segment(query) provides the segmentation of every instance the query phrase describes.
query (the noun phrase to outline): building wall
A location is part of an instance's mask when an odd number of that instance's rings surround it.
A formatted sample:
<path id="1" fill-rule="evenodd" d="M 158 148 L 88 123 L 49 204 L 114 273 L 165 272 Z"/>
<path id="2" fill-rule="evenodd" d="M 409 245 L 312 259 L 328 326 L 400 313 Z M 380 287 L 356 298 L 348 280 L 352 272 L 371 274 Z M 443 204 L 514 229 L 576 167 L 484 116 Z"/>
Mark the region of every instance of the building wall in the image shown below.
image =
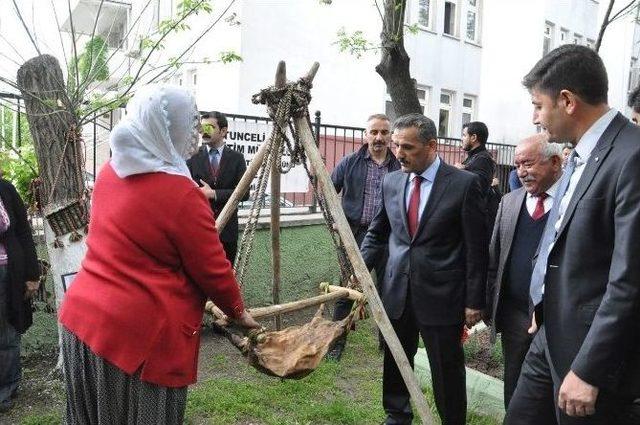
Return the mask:
<path id="1" fill-rule="evenodd" d="M 486 121 L 491 133 L 490 138 L 493 142 L 514 144 L 528 135 L 537 131 L 532 122 L 532 109 L 529 96 L 521 84 L 522 78 L 543 55 L 544 30 L 549 29 L 549 50 L 567 43 L 573 43 L 576 36 L 580 44 L 593 45 L 597 38 L 604 11 L 608 3 L 591 0 L 546 0 L 542 1 L 512 0 L 494 0 L 485 4 L 485 22 L 483 43 L 480 118 Z M 630 60 L 634 43 L 634 32 L 637 24 L 629 18 L 615 23 L 608 28 L 600 52 L 608 72 L 610 84 L 609 99 L 611 106 L 621 111 L 625 111 Z M 566 37 L 562 41 L 563 31 Z"/>
<path id="2" fill-rule="evenodd" d="M 384 83 L 374 70 L 379 60 L 379 50 L 373 49 L 359 58 L 340 52 L 336 43 L 338 30 L 344 27 L 347 32 L 361 30 L 366 39 L 378 44 L 382 22 L 371 0 L 343 0 L 324 5 L 314 0 L 238 0 L 231 9 L 241 25 L 231 25 L 222 19 L 183 60 L 189 63 L 164 75 L 166 80 L 193 89 L 201 110 L 217 109 L 227 112 L 265 116 L 265 106 L 251 104 L 251 95 L 272 84 L 277 61 L 287 60 L 289 78 L 297 78 L 305 74 L 315 60 L 322 64 L 315 81 L 310 112 L 321 110 L 324 123 L 361 126 L 369 114 L 385 111 L 388 98 Z M 581 36 L 581 42 L 595 41 L 607 1 L 581 0 L 477 0 L 480 24 L 477 43 L 464 40 L 467 0 L 456 0 L 458 29 L 453 36 L 444 34 L 445 0 L 431 0 L 432 23 L 415 34 L 405 33 L 405 46 L 411 58 L 411 72 L 419 87 L 426 90 L 424 113 L 438 123 L 441 109 L 440 98 L 444 89 L 451 94 L 451 123 L 448 129 L 448 136 L 459 137 L 464 113 L 470 113 L 464 118 L 483 120 L 489 125 L 491 142 L 513 144 L 536 130 L 531 121 L 532 110 L 528 93 L 521 87 L 521 79 L 542 55 L 545 25 L 552 24 L 550 48 L 559 45 L 562 31 L 566 29 L 572 43 L 576 34 Z M 640 34 L 633 15 L 608 27 L 601 52 L 609 73 L 611 106 L 624 111 L 629 85 L 629 69 L 632 57 L 638 57 Z M 215 11 L 210 15 L 203 14 L 190 21 L 191 30 L 167 38 L 165 50 L 150 63 L 159 66 L 185 48 L 219 15 L 227 2 L 212 2 Z M 135 47 L 137 35 L 152 34 L 160 20 L 172 15 L 178 0 L 153 0 L 130 37 L 127 52 Z M 53 20 L 37 17 L 39 39 L 48 42 L 62 62 L 62 55 L 56 51 L 58 38 Z M 11 19 L 0 19 L 3 34 L 10 39 L 20 36 L 20 27 Z M 243 58 L 242 63 L 222 64 L 217 60 L 220 51 L 237 51 Z M 408 25 L 417 22 L 418 0 L 409 0 Z M 60 21 L 65 22 L 66 1 L 55 0 Z M 132 0 L 132 18 L 147 4 L 147 0 Z M 135 67 L 135 59 L 126 59 L 122 52 L 124 64 L 116 73 Z M 465 95 L 474 101 L 471 111 L 464 110 Z M 69 52 L 69 34 L 63 38 Z M 10 68 L 12 63 L 5 61 L 0 67 Z"/>

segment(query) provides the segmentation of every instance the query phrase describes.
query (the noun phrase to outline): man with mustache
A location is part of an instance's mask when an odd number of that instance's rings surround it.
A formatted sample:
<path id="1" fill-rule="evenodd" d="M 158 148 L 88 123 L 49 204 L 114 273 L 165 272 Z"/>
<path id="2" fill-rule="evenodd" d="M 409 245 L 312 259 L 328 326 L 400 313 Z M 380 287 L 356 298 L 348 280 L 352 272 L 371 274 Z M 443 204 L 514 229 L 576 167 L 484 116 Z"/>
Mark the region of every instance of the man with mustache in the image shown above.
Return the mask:
<path id="1" fill-rule="evenodd" d="M 489 251 L 490 255 L 487 284 L 487 305 L 491 307 L 487 314 L 493 324 L 491 338 L 495 341 L 496 333 L 501 332 L 502 348 L 504 360 L 504 402 L 507 407 L 515 388 L 523 362 L 533 336 L 528 333 L 531 323 L 529 309 L 529 287 L 532 271 L 532 260 L 538 245 L 551 208 L 555 200 L 558 180 L 562 173 L 561 166 L 562 162 L 560 145 L 549 143 L 547 134 L 537 134 L 523 140 L 515 149 L 515 164 L 519 179 L 524 186 L 504 196 L 498 209 Z"/>
<path id="2" fill-rule="evenodd" d="M 375 214 L 379 210 L 381 203 L 381 192 L 382 180 L 388 172 L 397 170 L 401 167 L 389 148 L 391 138 L 389 118 L 382 113 L 369 116 L 364 134 L 365 142 L 357 151 L 344 157 L 332 172 L 332 181 L 337 192 L 342 194 L 342 205 L 356 242 L 360 245 Z M 341 320 L 349 315 L 354 301 L 344 299 L 336 302 L 333 319 Z M 346 337 L 342 337 L 334 345 L 328 354 L 328 358 L 339 361 L 346 342 Z M 382 260 L 375 268 L 378 283 L 384 274 L 384 264 Z"/>
<path id="3" fill-rule="evenodd" d="M 385 309 L 411 364 L 418 348 L 418 336 L 422 337 L 429 358 L 436 406 L 444 425 L 464 425 L 466 418 L 466 395 L 464 357 L 461 340 L 464 325 L 472 326 L 480 320 L 485 304 L 487 253 L 484 204 L 478 176 L 446 164 L 438 157 L 436 128 L 432 120 L 420 114 L 410 114 L 398 118 L 394 123 L 392 138 L 402 170 L 387 174 L 382 185 L 382 205 L 370 226 L 361 247 L 362 258 L 370 269 L 380 262 L 388 249 L 386 271 L 379 288 Z M 387 416 L 385 424 L 410 424 L 413 418 L 407 389 L 390 351 L 385 348 L 383 377 L 383 405 Z"/>

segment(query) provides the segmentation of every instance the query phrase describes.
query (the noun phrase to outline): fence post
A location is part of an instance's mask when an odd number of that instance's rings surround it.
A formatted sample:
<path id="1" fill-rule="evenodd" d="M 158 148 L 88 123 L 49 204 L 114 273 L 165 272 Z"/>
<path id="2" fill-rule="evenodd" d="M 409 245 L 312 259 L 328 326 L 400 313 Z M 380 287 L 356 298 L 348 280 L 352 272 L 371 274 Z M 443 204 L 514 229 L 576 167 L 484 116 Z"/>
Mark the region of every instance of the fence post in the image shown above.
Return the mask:
<path id="1" fill-rule="evenodd" d="M 95 111 L 93 114 L 93 159 L 92 157 L 93 163 L 92 171 L 93 175 L 93 181 L 95 182 L 96 178 L 96 174 L 97 168 L 96 164 L 97 160 L 97 152 L 96 154 L 97 146 L 97 115 Z"/>
<path id="2" fill-rule="evenodd" d="M 321 111 L 317 110 L 315 113 L 314 127 L 315 135 L 315 139 L 316 145 L 319 149 L 320 143 L 321 119 Z M 312 192 L 312 204 L 310 207 L 310 213 L 317 213 L 317 200 L 314 192 Z"/>
<path id="3" fill-rule="evenodd" d="M 17 121 L 16 119 L 17 124 L 16 128 L 17 136 L 17 146 L 19 149 L 22 145 L 21 124 L 21 115 L 20 98 L 18 98 L 17 101 Z"/>

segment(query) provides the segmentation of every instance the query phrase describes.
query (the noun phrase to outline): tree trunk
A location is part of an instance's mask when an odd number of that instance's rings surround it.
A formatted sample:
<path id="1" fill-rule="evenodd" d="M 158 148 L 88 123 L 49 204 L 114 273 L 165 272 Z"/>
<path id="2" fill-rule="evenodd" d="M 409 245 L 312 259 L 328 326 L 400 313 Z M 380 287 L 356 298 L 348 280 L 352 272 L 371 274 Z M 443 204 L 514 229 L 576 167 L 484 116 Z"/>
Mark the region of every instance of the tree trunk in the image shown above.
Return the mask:
<path id="1" fill-rule="evenodd" d="M 604 17 L 599 31 L 598 37 L 594 46 L 594 51 L 599 52 L 602 42 L 605 31 L 611 20 L 609 20 L 615 0 L 610 0 Z"/>
<path id="2" fill-rule="evenodd" d="M 66 287 L 70 282 L 69 277 L 78 271 L 86 250 L 85 238 L 80 232 L 85 230 L 88 223 L 88 203 L 85 196 L 83 160 L 81 150 L 80 130 L 75 112 L 64 107 L 69 105 L 65 89 L 62 71 L 56 58 L 46 55 L 42 55 L 25 62 L 18 71 L 17 82 L 24 99 L 26 111 L 40 172 L 39 200 L 45 219 L 44 228 L 47 247 L 55 289 L 56 305 L 58 309 L 63 297 Z M 57 364 L 61 365 L 61 356 Z"/>
<path id="3" fill-rule="evenodd" d="M 404 18 L 407 0 L 385 0 L 385 13 L 381 35 L 382 55 L 380 63 L 375 68 L 377 73 L 382 77 L 385 82 L 397 117 L 411 113 L 423 113 L 417 96 L 415 80 L 411 78 L 410 69 L 410 58 L 405 49 L 403 40 L 404 34 Z"/>

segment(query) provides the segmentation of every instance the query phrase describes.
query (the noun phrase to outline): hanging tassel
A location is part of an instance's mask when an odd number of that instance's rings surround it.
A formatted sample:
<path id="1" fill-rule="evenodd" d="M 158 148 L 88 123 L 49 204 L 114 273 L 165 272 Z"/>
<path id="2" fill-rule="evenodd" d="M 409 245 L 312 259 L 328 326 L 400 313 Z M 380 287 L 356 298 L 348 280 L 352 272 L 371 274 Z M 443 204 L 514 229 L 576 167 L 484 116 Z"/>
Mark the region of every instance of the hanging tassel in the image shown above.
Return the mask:
<path id="1" fill-rule="evenodd" d="M 73 243 L 73 242 L 77 242 L 82 240 L 83 236 L 76 230 L 75 230 L 70 234 L 69 239 L 69 241 Z"/>
<path id="2" fill-rule="evenodd" d="M 55 238 L 53 242 L 53 247 L 56 248 L 63 248 L 64 246 L 64 244 L 60 240 L 59 238 Z"/>

